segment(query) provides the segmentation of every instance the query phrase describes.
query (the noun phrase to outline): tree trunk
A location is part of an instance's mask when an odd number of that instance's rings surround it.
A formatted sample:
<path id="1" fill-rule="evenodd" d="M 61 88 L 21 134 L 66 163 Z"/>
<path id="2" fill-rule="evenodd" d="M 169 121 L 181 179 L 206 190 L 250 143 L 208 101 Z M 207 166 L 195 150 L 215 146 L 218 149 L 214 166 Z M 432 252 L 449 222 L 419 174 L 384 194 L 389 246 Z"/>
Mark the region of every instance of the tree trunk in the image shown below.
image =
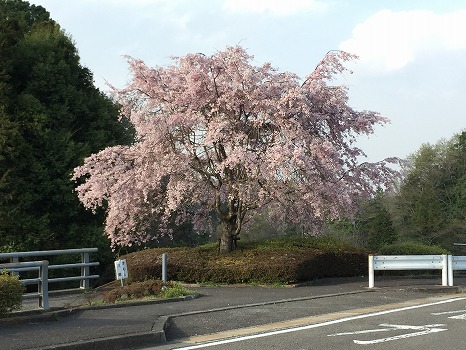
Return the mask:
<path id="1" fill-rule="evenodd" d="M 235 231 L 234 227 L 224 222 L 223 222 L 218 225 L 219 241 L 220 239 L 219 246 L 219 251 L 222 253 L 231 253 L 234 248 L 234 243 Z"/>

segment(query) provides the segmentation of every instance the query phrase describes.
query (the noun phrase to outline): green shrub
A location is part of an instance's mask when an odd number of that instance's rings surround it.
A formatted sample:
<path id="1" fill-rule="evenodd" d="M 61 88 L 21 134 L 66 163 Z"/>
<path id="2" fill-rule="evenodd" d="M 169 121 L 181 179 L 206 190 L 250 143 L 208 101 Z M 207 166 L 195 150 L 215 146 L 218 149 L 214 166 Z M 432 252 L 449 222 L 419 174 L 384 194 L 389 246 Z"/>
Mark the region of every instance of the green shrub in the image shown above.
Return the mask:
<path id="1" fill-rule="evenodd" d="M 104 302 L 113 303 L 130 300 L 151 297 L 167 298 L 180 296 L 193 294 L 193 292 L 185 288 L 178 283 L 172 282 L 163 283 L 161 280 L 146 280 L 139 282 L 134 282 L 122 287 L 118 287 L 106 292 L 102 295 Z"/>
<path id="2" fill-rule="evenodd" d="M 449 254 L 449 252 L 443 248 L 435 245 L 426 245 L 421 243 L 408 241 L 406 242 L 402 242 L 386 245 L 380 248 L 378 253 L 384 255 L 428 255 Z"/>
<path id="3" fill-rule="evenodd" d="M 279 238 L 261 241 L 254 241 L 241 243 L 239 248 L 264 249 L 272 249 L 270 248 L 282 249 L 311 248 L 317 249 L 325 251 L 330 251 L 334 252 L 339 251 L 355 251 L 360 250 L 354 246 L 350 244 L 346 241 L 329 235 L 314 237 L 315 236 L 306 237 L 279 237 Z"/>
<path id="4" fill-rule="evenodd" d="M 17 276 L 12 275 L 8 273 L 5 270 L 0 273 L 0 315 L 4 315 L 12 311 L 20 309 L 22 304 L 22 296 L 24 291 L 24 287 L 19 280 Z"/>
<path id="5" fill-rule="evenodd" d="M 161 293 L 160 293 L 162 298 L 170 298 L 183 296 L 190 295 L 196 293 L 192 291 L 183 286 L 182 284 L 174 282 L 171 282 L 166 284 L 165 288 L 162 289 Z"/>
<path id="6" fill-rule="evenodd" d="M 133 299 L 139 299 L 144 297 L 153 296 L 159 295 L 162 289 L 163 285 L 161 281 L 157 280 L 146 280 L 146 281 L 131 283 L 125 286 L 115 288 L 103 294 L 104 301 L 111 303 L 118 301 Z"/>
<path id="7" fill-rule="evenodd" d="M 168 278 L 172 280 L 194 283 L 232 284 L 241 283 L 287 284 L 329 277 L 343 277 L 364 275 L 367 270 L 367 252 L 351 246 L 347 243 L 337 239 L 320 237 L 300 238 L 283 238 L 258 242 L 240 242 L 239 248 L 230 254 L 220 254 L 215 244 L 193 248 L 151 249 L 129 254 L 124 257 L 127 261 L 130 281 L 143 281 L 147 279 L 161 279 L 161 256 L 164 252 L 168 253 Z"/>

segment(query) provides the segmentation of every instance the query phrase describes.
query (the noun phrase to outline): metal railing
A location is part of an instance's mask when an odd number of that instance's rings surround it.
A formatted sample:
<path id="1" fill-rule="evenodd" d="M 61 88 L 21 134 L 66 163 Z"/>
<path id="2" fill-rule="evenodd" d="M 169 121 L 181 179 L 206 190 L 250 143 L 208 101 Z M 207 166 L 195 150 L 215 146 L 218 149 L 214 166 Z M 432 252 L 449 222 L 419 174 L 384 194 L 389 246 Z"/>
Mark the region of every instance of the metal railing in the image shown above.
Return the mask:
<path id="1" fill-rule="evenodd" d="M 9 253 L 0 253 L 0 260 L 9 260 L 9 263 L 0 264 L 0 270 L 4 269 L 19 276 L 21 272 L 38 270 L 39 274 L 38 278 L 25 278 L 20 280 L 24 285 L 33 284 L 38 284 L 38 293 L 32 296 L 39 295 L 39 307 L 46 309 L 48 308 L 48 284 L 52 283 L 74 281 L 80 281 L 80 288 L 86 290 L 90 288 L 90 280 L 101 277 L 99 275 L 90 273 L 90 266 L 99 266 L 99 262 L 94 262 L 90 261 L 90 253 L 97 252 L 98 248 L 82 248 L 80 249 L 50 250 L 44 251 L 15 252 Z M 24 262 L 19 262 L 19 258 L 32 257 L 36 258 L 41 257 L 63 255 L 69 255 L 71 254 L 79 254 L 81 258 L 81 262 L 69 264 L 60 264 L 50 265 L 47 260 Z M 66 269 L 71 269 L 73 268 L 80 268 L 80 275 L 76 275 L 56 278 L 48 278 L 49 274 L 49 270 Z M 24 296 L 29 298 L 29 295 Z"/>
<path id="2" fill-rule="evenodd" d="M 449 265 L 448 272 L 448 284 L 449 286 L 453 286 L 453 271 L 465 271 L 466 269 L 466 256 L 455 256 L 449 255 L 448 258 L 448 267 Z"/>
<path id="3" fill-rule="evenodd" d="M 16 252 L 6 253 L 0 253 L 0 260 L 9 259 L 10 263 L 18 263 L 20 258 L 31 257 L 41 257 L 62 255 L 79 254 L 81 257 L 81 263 L 67 264 L 48 265 L 49 270 L 72 268 L 81 267 L 81 272 L 80 276 L 71 276 L 59 278 L 53 278 L 49 279 L 49 283 L 58 282 L 62 282 L 78 280 L 80 281 L 80 288 L 85 289 L 90 289 L 90 284 L 89 280 L 92 279 L 99 278 L 99 275 L 90 275 L 90 266 L 98 266 L 100 262 L 90 262 L 90 253 L 97 252 L 99 248 L 82 248 L 78 249 L 53 250 L 41 251 Z M 20 272 L 21 268 L 15 270 L 12 272 Z"/>
<path id="4" fill-rule="evenodd" d="M 49 308 L 48 285 L 48 269 L 49 263 L 46 259 L 42 261 L 22 262 L 0 264 L 0 270 L 6 269 L 8 272 L 19 271 L 17 270 L 26 271 L 30 271 L 39 269 L 39 274 L 37 278 L 26 279 L 20 280 L 24 285 L 33 284 L 38 284 L 38 289 L 37 293 L 30 293 L 22 297 L 29 298 L 38 297 L 39 303 L 39 307 L 45 309 L 45 310 Z"/>
<path id="5" fill-rule="evenodd" d="M 392 255 L 378 255 L 380 256 L 369 255 L 369 288 L 374 288 L 374 271 L 377 270 L 442 270 L 442 286 L 450 285 L 449 276 L 449 266 L 448 261 L 449 259 L 447 255 L 398 255 L 400 256 Z"/>
<path id="6" fill-rule="evenodd" d="M 379 256 L 369 255 L 369 288 L 374 288 L 374 272 L 377 270 L 442 270 L 442 286 L 453 286 L 453 271 L 466 271 L 466 256 L 438 255 L 402 255 L 398 256 L 392 255 L 381 255 Z"/>

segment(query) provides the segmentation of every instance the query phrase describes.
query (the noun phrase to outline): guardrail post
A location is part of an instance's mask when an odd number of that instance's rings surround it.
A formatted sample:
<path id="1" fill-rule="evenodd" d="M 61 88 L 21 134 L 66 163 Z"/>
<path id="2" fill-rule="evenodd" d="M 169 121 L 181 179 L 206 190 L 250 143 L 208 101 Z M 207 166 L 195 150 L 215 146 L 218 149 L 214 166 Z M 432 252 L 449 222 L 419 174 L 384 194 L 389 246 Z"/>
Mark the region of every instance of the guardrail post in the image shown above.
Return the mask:
<path id="1" fill-rule="evenodd" d="M 166 283 L 167 281 L 167 271 L 168 255 L 167 253 L 163 253 L 162 256 L 162 282 Z"/>
<path id="2" fill-rule="evenodd" d="M 374 286 L 374 256 L 371 254 L 368 259 L 368 268 L 369 284 L 369 288 L 373 288 Z"/>
<path id="3" fill-rule="evenodd" d="M 88 290 L 90 287 L 90 280 L 87 278 L 80 280 L 80 288 L 83 289 Z M 81 267 L 81 275 L 82 277 L 86 277 L 90 276 L 90 269 L 89 264 L 85 266 Z M 81 253 L 82 259 L 81 259 L 83 264 L 84 263 L 88 264 L 90 261 L 89 253 L 87 252 L 83 252 L 85 253 Z"/>
<path id="4" fill-rule="evenodd" d="M 49 263 L 47 260 L 43 260 L 41 265 L 39 268 L 40 279 L 38 292 L 39 294 L 39 307 L 41 307 L 45 310 L 49 309 L 48 282 L 48 267 Z"/>
<path id="5" fill-rule="evenodd" d="M 15 256 L 11 258 L 10 259 L 10 263 L 18 263 L 19 261 L 19 257 Z M 19 274 L 20 273 L 16 271 L 12 271 L 11 274 L 14 275 L 18 276 Z"/>
<path id="6" fill-rule="evenodd" d="M 448 255 L 448 279 L 447 277 L 448 282 L 448 286 L 453 286 L 453 257 L 452 255 Z"/>
<path id="7" fill-rule="evenodd" d="M 442 255 L 442 286 L 448 286 L 448 256 L 446 255 Z"/>

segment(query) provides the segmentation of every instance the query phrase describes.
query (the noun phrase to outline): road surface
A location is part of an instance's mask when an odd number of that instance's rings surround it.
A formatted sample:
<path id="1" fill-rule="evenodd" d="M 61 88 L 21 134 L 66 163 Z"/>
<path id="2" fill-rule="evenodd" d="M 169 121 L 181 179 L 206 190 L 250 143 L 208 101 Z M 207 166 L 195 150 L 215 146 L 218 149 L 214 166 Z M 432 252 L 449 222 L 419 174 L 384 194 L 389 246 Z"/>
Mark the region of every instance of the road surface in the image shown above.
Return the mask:
<path id="1" fill-rule="evenodd" d="M 350 310 L 255 327 L 224 332 L 203 336 L 195 336 L 176 343 L 168 344 L 152 348 L 160 350 L 192 350 L 197 349 L 220 350 L 278 349 L 297 350 L 332 349 L 363 349 L 398 350 L 421 349 L 425 350 L 450 349 L 461 349 L 466 348 L 466 296 L 455 297 L 451 295 L 442 297 L 426 299 L 397 307 L 384 305 L 363 309 Z"/>

